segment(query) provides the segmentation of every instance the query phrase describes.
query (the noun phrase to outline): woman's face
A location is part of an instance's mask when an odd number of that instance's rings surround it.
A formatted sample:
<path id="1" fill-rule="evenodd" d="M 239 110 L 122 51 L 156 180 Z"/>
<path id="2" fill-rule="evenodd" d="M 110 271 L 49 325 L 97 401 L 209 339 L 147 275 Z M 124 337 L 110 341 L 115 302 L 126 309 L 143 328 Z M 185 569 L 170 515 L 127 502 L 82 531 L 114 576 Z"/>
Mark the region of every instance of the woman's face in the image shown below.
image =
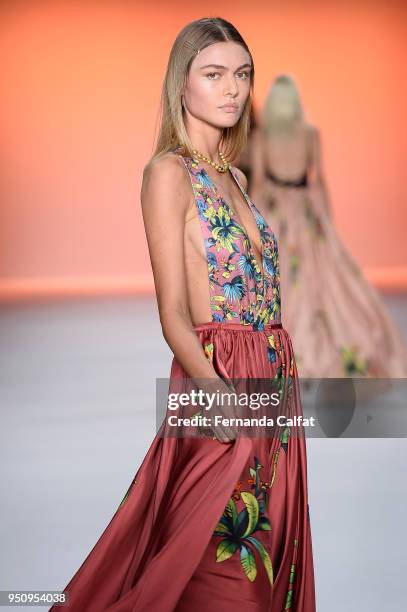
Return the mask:
<path id="1" fill-rule="evenodd" d="M 251 72 L 251 62 L 249 54 L 240 44 L 229 41 L 215 43 L 201 50 L 192 61 L 184 93 L 184 104 L 191 115 L 195 117 L 220 128 L 231 127 L 237 123 L 243 111 L 248 96 L 250 92 Z"/>

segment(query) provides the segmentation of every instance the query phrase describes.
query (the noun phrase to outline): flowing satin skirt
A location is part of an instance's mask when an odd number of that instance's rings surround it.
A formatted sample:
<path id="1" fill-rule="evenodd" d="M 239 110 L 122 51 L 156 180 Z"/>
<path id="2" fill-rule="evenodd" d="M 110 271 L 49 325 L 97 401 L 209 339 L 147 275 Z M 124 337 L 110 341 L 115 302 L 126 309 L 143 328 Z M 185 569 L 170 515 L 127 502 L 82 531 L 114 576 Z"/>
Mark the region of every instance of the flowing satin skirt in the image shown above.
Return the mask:
<path id="1" fill-rule="evenodd" d="M 305 188 L 293 187 L 281 187 L 268 181 L 265 187 L 265 203 L 279 247 L 281 290 L 282 322 L 290 336 L 294 347 L 297 368 L 300 378 L 340 378 L 345 377 L 390 378 L 407 378 L 407 349 L 398 330 L 388 314 L 375 288 L 368 282 L 360 268 L 344 246 L 328 213 L 323 192 L 318 185 L 312 184 Z"/>
<path id="2" fill-rule="evenodd" d="M 116 512 L 100 538 L 66 588 L 71 603 L 65 608 L 72 612 L 191 612 L 207 612 L 214 609 L 233 612 L 315 612 L 314 573 L 307 485 L 306 446 L 304 437 L 290 435 L 290 428 L 282 426 L 273 437 L 256 437 L 240 436 L 233 442 L 224 444 L 206 437 L 166 437 L 164 421 Z M 270 324 L 261 332 L 239 323 L 212 323 L 194 326 L 206 355 L 222 378 L 278 378 L 286 388 L 284 410 L 287 417 L 302 416 L 297 373 L 290 337 L 281 324 Z M 169 393 L 187 375 L 174 356 L 172 364 Z"/>

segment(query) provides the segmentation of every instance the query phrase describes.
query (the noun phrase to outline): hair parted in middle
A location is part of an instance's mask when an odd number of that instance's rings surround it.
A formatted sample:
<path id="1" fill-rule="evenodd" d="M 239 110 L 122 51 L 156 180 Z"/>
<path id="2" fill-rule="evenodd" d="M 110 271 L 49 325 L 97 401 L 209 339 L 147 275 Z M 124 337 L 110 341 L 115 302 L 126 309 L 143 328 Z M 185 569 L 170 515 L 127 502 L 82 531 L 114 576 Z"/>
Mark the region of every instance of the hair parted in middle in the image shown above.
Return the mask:
<path id="1" fill-rule="evenodd" d="M 236 28 L 229 22 L 219 17 L 207 18 L 196 20 L 188 24 L 179 32 L 172 46 L 164 79 L 161 97 L 161 118 L 159 132 L 153 158 L 180 147 L 183 155 L 192 155 L 193 146 L 190 141 L 185 125 L 181 96 L 187 81 L 189 70 L 194 57 L 203 49 L 215 43 L 232 41 L 242 45 L 249 55 L 252 66 L 250 81 L 250 92 L 239 120 L 234 127 L 224 128 L 220 145 L 223 153 L 232 161 L 237 158 L 246 145 L 252 113 L 254 77 L 254 63 L 248 46 Z"/>

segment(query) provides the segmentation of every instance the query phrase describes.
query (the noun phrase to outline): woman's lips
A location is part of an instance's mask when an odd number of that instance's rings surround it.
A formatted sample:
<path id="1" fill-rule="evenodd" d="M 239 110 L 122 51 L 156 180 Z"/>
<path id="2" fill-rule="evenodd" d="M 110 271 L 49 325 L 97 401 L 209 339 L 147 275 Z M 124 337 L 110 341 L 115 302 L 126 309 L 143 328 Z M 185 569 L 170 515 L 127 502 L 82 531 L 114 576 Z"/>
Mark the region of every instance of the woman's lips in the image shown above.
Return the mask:
<path id="1" fill-rule="evenodd" d="M 229 106 L 228 105 L 220 107 L 220 109 L 226 112 L 232 113 L 236 113 L 238 111 L 238 107 L 234 106 Z"/>

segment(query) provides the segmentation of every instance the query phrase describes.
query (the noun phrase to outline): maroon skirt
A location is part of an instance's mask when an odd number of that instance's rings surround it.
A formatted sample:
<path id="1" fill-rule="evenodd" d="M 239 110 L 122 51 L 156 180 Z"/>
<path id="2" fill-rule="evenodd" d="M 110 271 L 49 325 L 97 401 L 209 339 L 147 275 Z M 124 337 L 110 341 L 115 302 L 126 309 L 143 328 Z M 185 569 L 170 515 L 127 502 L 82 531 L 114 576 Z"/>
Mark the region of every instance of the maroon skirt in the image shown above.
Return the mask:
<path id="1" fill-rule="evenodd" d="M 90 553 L 64 590 L 68 593 L 69 603 L 64 609 L 77 612 L 191 612 L 207 612 L 212 609 L 234 612 L 315 612 L 314 572 L 308 499 L 305 436 L 290 434 L 290 428 L 282 427 L 272 436 L 239 436 L 229 444 L 205 437 L 170 437 L 163 434 L 166 426 L 163 422 L 129 488 L 111 520 Z M 281 379 L 285 387 L 283 412 L 287 417 L 302 416 L 297 372 L 290 337 L 281 324 L 269 324 L 261 331 L 239 323 L 211 323 L 193 326 L 207 355 L 212 362 L 217 373 L 225 379 Z M 169 392 L 188 375 L 174 357 L 171 369 Z"/>

